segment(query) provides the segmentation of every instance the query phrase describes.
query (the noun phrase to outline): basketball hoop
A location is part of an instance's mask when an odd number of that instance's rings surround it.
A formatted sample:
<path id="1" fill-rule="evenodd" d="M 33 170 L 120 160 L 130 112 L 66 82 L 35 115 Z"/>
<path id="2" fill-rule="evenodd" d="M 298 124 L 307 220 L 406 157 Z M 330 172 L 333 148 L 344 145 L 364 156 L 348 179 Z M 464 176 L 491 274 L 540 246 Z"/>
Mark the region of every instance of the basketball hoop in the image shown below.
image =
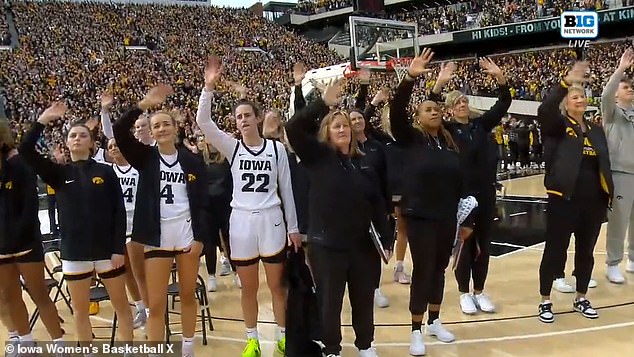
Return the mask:
<path id="1" fill-rule="evenodd" d="M 413 60 L 413 58 L 402 57 L 403 58 L 395 58 L 390 61 L 390 63 L 392 68 L 396 73 L 399 82 L 403 80 L 408 71 L 409 67 L 411 64 Z"/>

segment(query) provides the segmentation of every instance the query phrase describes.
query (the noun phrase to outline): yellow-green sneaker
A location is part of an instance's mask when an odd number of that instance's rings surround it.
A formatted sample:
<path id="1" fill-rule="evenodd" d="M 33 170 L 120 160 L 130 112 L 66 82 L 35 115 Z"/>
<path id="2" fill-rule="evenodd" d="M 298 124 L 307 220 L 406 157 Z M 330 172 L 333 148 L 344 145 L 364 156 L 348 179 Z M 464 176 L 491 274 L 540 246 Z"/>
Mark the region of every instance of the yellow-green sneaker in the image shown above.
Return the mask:
<path id="1" fill-rule="evenodd" d="M 279 340 L 278 340 L 276 345 L 277 347 L 277 351 L 282 355 L 286 354 L 285 353 L 285 342 L 286 340 L 285 335 Z"/>
<path id="2" fill-rule="evenodd" d="M 246 347 L 245 348 L 242 353 L 242 357 L 259 357 L 261 356 L 261 352 L 259 340 L 254 338 L 248 338 Z"/>

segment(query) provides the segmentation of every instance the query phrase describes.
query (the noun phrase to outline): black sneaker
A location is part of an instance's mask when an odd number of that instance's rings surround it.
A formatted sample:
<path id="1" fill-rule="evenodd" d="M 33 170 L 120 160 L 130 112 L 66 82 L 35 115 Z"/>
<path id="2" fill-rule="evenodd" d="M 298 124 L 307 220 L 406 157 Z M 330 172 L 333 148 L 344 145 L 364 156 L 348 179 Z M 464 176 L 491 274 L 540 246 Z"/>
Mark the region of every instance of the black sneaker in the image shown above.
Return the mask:
<path id="1" fill-rule="evenodd" d="M 552 309 L 553 304 L 550 302 L 544 302 L 539 305 L 539 312 L 538 317 L 541 322 L 548 323 L 553 323 L 555 319 Z"/>
<path id="2" fill-rule="evenodd" d="M 599 317 L 598 312 L 592 307 L 590 302 L 587 299 L 583 298 L 579 300 L 575 300 L 573 303 L 573 307 L 575 311 L 579 312 L 585 317 L 591 319 L 595 319 Z"/>

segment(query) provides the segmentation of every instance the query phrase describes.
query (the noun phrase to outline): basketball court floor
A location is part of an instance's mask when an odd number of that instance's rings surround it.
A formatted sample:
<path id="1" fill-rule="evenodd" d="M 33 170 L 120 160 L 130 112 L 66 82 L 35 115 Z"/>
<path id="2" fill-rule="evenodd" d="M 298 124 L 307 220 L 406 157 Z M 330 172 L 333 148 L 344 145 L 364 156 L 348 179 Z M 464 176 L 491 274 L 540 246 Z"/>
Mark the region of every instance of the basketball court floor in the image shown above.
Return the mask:
<path id="1" fill-rule="evenodd" d="M 444 301 L 441 317 L 446 327 L 456 335 L 456 341 L 447 345 L 427 336 L 427 356 L 489 356 L 493 357 L 536 356 L 578 357 L 608 355 L 616 357 L 634 356 L 634 274 L 628 274 L 626 283 L 622 285 L 610 284 L 605 277 L 605 225 L 596 248 L 594 277 L 598 282 L 598 287 L 589 291 L 588 296 L 601 315 L 598 320 L 589 320 L 572 311 L 573 294 L 552 293 L 556 318 L 555 323 L 547 325 L 537 321 L 536 314 L 539 301 L 538 284 L 538 269 L 544 244 L 542 240 L 545 221 L 545 192 L 542 184 L 543 176 L 539 175 L 501 182 L 506 186 L 506 197 L 498 202 L 498 214 L 493 242 L 493 254 L 486 291 L 497 305 L 498 311 L 493 314 L 464 315 L 459 311 L 457 287 L 453 275 L 448 270 Z M 218 278 L 219 291 L 208 293 L 215 331 L 208 333 L 208 346 L 202 346 L 200 318 L 197 330 L 197 355 L 239 356 L 244 345 L 244 326 L 241 320 L 240 296 L 231 276 Z M 390 301 L 390 307 L 383 309 L 375 309 L 375 345 L 380 356 L 387 357 L 408 356 L 410 321 L 408 309 L 409 287 L 392 281 L 393 262 L 385 268 L 381 289 Z M 269 296 L 262 271 L 262 280 L 259 298 L 260 304 L 259 327 L 263 356 L 276 356 L 274 345 L 275 327 Z M 91 317 L 96 337 L 108 341 L 111 332 L 112 310 L 107 302 L 102 302 L 99 314 Z M 350 325 L 350 309 L 346 300 L 343 314 L 344 356 L 356 356 L 357 352 L 353 345 L 354 333 Z M 62 300 L 56 304 L 63 319 L 67 340 L 73 340 L 74 328 L 69 310 Z M 34 337 L 39 340 L 49 340 L 42 323 L 38 321 L 34 328 Z M 574 238 L 571 243 L 566 271 L 569 280 L 574 283 L 571 276 L 574 246 Z M 172 331 L 181 331 L 177 314 L 170 316 Z M 135 330 L 136 340 L 145 339 L 142 330 Z M 206 272 L 201 261 L 200 275 L 206 280 Z M 47 226 L 46 212 L 42 212 L 41 221 Z M 6 340 L 6 331 L 2 329 L 0 340 Z M 179 335 L 171 337 L 177 341 L 181 340 Z M 408 256 L 407 267 L 412 270 Z"/>

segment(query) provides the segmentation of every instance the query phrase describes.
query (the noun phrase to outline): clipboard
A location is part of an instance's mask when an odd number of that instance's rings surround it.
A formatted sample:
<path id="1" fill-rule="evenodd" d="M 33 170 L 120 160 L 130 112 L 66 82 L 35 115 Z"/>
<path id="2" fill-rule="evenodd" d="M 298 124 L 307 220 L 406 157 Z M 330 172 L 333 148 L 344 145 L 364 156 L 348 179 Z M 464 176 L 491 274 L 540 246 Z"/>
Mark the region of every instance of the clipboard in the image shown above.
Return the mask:
<path id="1" fill-rule="evenodd" d="M 381 238 L 376 229 L 373 223 L 371 221 L 370 228 L 370 234 L 373 242 L 381 258 L 385 264 L 388 264 L 389 258 L 383 246 L 380 238 Z"/>

